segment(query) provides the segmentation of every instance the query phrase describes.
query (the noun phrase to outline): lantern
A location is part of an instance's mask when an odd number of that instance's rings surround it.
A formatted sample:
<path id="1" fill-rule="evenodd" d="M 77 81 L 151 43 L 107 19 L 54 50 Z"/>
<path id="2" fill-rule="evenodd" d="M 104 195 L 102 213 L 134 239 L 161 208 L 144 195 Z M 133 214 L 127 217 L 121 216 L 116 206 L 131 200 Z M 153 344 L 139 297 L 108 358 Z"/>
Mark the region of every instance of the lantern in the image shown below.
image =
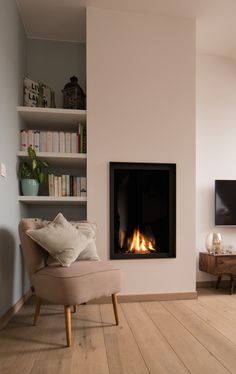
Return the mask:
<path id="1" fill-rule="evenodd" d="M 70 78 L 70 82 L 65 85 L 63 91 L 62 89 L 63 97 L 63 108 L 70 109 L 85 109 L 86 107 L 86 96 L 82 89 L 79 85 L 78 82 L 78 77 L 74 76 Z"/>

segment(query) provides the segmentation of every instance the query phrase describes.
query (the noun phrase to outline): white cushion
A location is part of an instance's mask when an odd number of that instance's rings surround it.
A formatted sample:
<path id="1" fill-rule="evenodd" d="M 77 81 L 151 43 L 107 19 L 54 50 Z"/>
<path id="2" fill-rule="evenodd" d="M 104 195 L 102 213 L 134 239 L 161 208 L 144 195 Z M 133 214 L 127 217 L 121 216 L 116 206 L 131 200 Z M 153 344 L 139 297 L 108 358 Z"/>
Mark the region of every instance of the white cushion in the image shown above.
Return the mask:
<path id="1" fill-rule="evenodd" d="M 81 253 L 88 245 L 93 240 L 87 236 L 80 230 L 79 230 L 66 220 L 64 216 L 60 212 L 54 220 L 42 228 L 34 230 L 27 230 L 27 235 L 33 240 L 46 250 L 53 258 L 58 263 L 63 266 L 70 266 L 72 262 L 76 260 Z"/>

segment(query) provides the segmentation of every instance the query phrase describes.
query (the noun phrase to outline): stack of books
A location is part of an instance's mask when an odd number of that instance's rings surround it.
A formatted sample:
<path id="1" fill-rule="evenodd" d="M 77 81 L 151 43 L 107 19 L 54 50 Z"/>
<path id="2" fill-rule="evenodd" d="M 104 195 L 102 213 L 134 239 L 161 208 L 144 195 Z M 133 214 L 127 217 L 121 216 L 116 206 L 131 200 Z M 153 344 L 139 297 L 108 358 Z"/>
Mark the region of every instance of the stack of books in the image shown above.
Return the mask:
<path id="1" fill-rule="evenodd" d="M 86 197 L 87 195 L 87 178 L 85 177 L 80 177 L 69 175 L 65 175 L 57 176 L 53 174 L 49 174 L 48 179 L 49 196 L 60 197 L 73 196 L 78 197 L 76 196 Z"/>
<path id="2" fill-rule="evenodd" d="M 20 133 L 20 151 L 27 151 L 28 146 L 32 146 L 33 149 L 37 152 L 69 153 L 86 153 L 86 126 L 79 123 L 77 132 L 50 131 L 32 130 L 22 129 Z"/>

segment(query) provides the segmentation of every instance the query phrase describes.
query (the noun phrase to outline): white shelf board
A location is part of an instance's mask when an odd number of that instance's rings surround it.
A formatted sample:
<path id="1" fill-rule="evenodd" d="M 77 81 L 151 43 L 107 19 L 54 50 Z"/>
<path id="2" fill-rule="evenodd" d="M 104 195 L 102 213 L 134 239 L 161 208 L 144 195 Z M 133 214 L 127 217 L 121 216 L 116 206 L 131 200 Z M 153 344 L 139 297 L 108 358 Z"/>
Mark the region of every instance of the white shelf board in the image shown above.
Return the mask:
<path id="1" fill-rule="evenodd" d="M 55 165 L 60 166 L 75 166 L 85 168 L 86 166 L 87 155 L 86 154 L 78 153 L 65 153 L 45 152 L 36 152 L 38 158 L 44 160 L 48 161 L 48 162 L 51 166 Z M 22 151 L 20 151 L 16 153 L 19 158 L 25 159 L 28 157 L 26 152 Z"/>
<path id="2" fill-rule="evenodd" d="M 36 205 L 36 204 L 40 205 L 59 204 L 77 204 L 79 205 L 88 203 L 87 202 L 87 197 L 63 197 L 43 196 L 18 196 L 18 201 L 22 203 Z"/>
<path id="3" fill-rule="evenodd" d="M 32 107 L 18 106 L 17 110 L 21 118 L 27 126 L 40 128 L 49 127 L 56 127 L 57 129 L 62 128 L 76 128 L 79 123 L 86 124 L 86 110 L 65 109 L 59 108 L 44 108 Z"/>

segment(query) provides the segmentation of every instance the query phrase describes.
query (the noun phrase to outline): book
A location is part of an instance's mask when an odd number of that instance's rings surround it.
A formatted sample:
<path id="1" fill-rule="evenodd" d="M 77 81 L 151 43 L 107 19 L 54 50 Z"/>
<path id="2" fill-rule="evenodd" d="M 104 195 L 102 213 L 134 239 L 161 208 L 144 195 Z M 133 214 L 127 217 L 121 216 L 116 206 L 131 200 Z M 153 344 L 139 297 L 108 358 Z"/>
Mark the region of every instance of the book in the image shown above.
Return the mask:
<path id="1" fill-rule="evenodd" d="M 81 196 L 86 197 L 87 195 L 87 178 L 85 177 L 81 177 L 80 180 L 80 196 L 83 197 Z"/>
<path id="2" fill-rule="evenodd" d="M 57 132 L 53 132 L 52 135 L 52 152 L 54 152 L 58 153 L 59 151 L 59 133 Z"/>
<path id="3" fill-rule="evenodd" d="M 63 132 L 59 132 L 59 152 L 61 153 L 65 153 L 65 133 Z"/>
<path id="4" fill-rule="evenodd" d="M 81 124 L 79 124 L 79 153 L 83 153 L 83 125 Z"/>
<path id="5" fill-rule="evenodd" d="M 52 152 L 52 133 L 51 131 L 47 131 L 46 134 L 46 151 L 48 152 Z"/>
<path id="6" fill-rule="evenodd" d="M 66 183 L 66 175 L 62 175 L 61 179 L 62 181 L 61 180 L 62 188 L 62 196 L 65 196 L 63 197 L 67 196 Z"/>
<path id="7" fill-rule="evenodd" d="M 40 131 L 39 138 L 39 151 L 41 152 L 45 152 L 47 151 L 46 144 L 46 131 Z"/>
<path id="8" fill-rule="evenodd" d="M 49 196 L 54 196 L 54 176 L 53 174 L 49 174 L 48 177 L 48 184 L 49 192 Z"/>
<path id="9" fill-rule="evenodd" d="M 70 192 L 69 196 L 73 196 L 73 176 L 71 175 L 69 176 L 70 184 Z"/>
<path id="10" fill-rule="evenodd" d="M 40 149 L 40 132 L 39 130 L 35 130 L 34 133 L 34 149 L 37 153 Z"/>
<path id="11" fill-rule="evenodd" d="M 62 195 L 62 176 L 58 176 L 58 196 L 61 197 Z"/>
<path id="12" fill-rule="evenodd" d="M 31 146 L 34 150 L 34 131 L 32 130 L 28 130 L 28 146 Z"/>
<path id="13" fill-rule="evenodd" d="M 54 185 L 54 196 L 56 197 L 60 196 L 58 194 L 58 177 L 56 176 L 55 175 L 53 179 Z"/>
<path id="14" fill-rule="evenodd" d="M 80 192 L 81 186 L 80 179 L 81 181 L 80 177 L 76 177 L 77 181 L 77 187 L 76 196 L 81 196 L 81 190 Z"/>
<path id="15" fill-rule="evenodd" d="M 71 152 L 73 153 L 77 153 L 78 145 L 77 137 L 77 133 L 71 133 Z"/>
<path id="16" fill-rule="evenodd" d="M 67 153 L 71 153 L 71 133 L 67 132 L 65 134 L 65 152 Z"/>
<path id="17" fill-rule="evenodd" d="M 86 126 L 83 126 L 83 131 L 82 129 L 83 133 L 82 146 L 82 153 L 85 153 L 86 155 L 87 149 L 87 135 Z"/>
<path id="18" fill-rule="evenodd" d="M 28 143 L 28 131 L 24 129 L 22 129 L 20 133 L 20 150 L 22 151 L 26 151 L 27 153 Z"/>
<path id="19" fill-rule="evenodd" d="M 65 175 L 66 179 L 66 196 L 70 196 L 70 175 Z"/>
<path id="20" fill-rule="evenodd" d="M 73 176 L 73 196 L 77 196 L 77 177 L 75 176 Z"/>
<path id="21" fill-rule="evenodd" d="M 77 134 L 77 152 L 80 153 L 80 124 L 78 125 Z"/>

